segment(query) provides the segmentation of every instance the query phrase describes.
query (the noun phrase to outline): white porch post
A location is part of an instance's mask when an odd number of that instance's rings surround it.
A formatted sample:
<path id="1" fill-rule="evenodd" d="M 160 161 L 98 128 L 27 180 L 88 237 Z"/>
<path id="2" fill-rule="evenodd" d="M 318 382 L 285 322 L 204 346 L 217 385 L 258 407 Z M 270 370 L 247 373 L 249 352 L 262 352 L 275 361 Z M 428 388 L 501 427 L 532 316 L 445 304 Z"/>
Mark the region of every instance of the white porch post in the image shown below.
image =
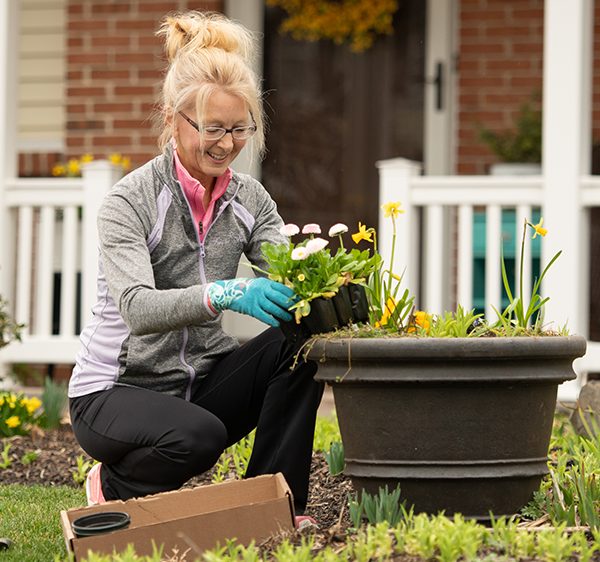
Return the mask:
<path id="1" fill-rule="evenodd" d="M 254 70 L 259 78 L 262 78 L 263 68 L 264 18 L 265 3 L 264 0 L 225 0 L 224 7 L 225 14 L 230 18 L 242 24 L 250 30 L 255 33 L 259 51 L 254 61 Z M 233 170 L 242 173 L 247 173 L 259 180 L 261 179 L 261 172 L 262 168 L 261 163 L 256 154 L 251 153 L 251 142 L 238 156 L 232 165 Z M 248 276 L 249 272 L 247 268 L 244 276 Z"/>
<path id="2" fill-rule="evenodd" d="M 408 288 L 410 293 L 416 297 L 416 302 L 419 302 L 418 290 L 419 286 L 419 257 L 415 251 L 417 247 L 419 219 L 416 215 L 418 208 L 412 205 L 410 182 L 412 177 L 420 175 L 421 164 L 402 158 L 397 158 L 377 162 L 380 178 L 379 204 L 395 201 L 400 201 L 405 212 L 396 221 L 397 232 L 394 265 L 394 273 L 403 276 L 402 288 Z M 380 207 L 377 231 L 378 249 L 384 259 L 384 267 L 388 269 L 391 252 L 393 232 L 391 219 L 385 217 Z"/>
<path id="3" fill-rule="evenodd" d="M 563 251 L 555 267 L 551 269 L 544 283 L 542 294 L 551 297 L 546 307 L 546 319 L 558 327 L 568 322 L 570 332 L 587 336 L 589 267 L 588 262 L 588 213 L 581 208 L 580 195 L 581 191 L 580 176 L 590 172 L 591 99 L 593 0 L 578 0 L 572 3 L 561 0 L 546 0 L 544 14 L 543 157 L 544 193 L 543 216 L 549 231 L 542 244 L 542 263 L 546 264 L 559 249 Z M 575 399 L 581 382 L 569 383 Z M 563 391 L 563 399 L 569 399 Z"/>
<path id="4" fill-rule="evenodd" d="M 82 232 L 83 236 L 81 249 L 82 255 L 82 295 L 81 322 L 82 328 L 87 324 L 91 316 L 91 310 L 96 300 L 97 292 L 98 256 L 99 242 L 97 227 L 97 215 L 103 199 L 110 188 L 115 185 L 122 175 L 122 170 L 106 160 L 98 160 L 85 165 L 82 173 L 84 184 L 84 200 Z"/>
<path id="5" fill-rule="evenodd" d="M 12 254 L 14 234 L 14 225 L 9 215 L 9 211 L 6 204 L 6 180 L 15 177 L 17 173 L 16 134 L 17 94 L 18 18 L 19 0 L 4 0 L 0 5 L 0 296 L 11 301 L 10 308 L 14 309 L 12 289 L 14 272 L 14 258 Z M 0 388 L 9 382 L 3 380 L 6 369 L 5 364 L 0 360 Z"/>
<path id="6" fill-rule="evenodd" d="M 0 3 L 0 294 L 6 298 L 11 298 L 10 290 L 12 286 L 13 262 L 10 252 L 10 242 L 12 238 L 11 226 L 5 201 L 6 185 L 6 180 L 16 177 L 17 173 L 16 134 L 17 92 L 17 82 L 18 10 L 18 0 L 6 0 Z"/>

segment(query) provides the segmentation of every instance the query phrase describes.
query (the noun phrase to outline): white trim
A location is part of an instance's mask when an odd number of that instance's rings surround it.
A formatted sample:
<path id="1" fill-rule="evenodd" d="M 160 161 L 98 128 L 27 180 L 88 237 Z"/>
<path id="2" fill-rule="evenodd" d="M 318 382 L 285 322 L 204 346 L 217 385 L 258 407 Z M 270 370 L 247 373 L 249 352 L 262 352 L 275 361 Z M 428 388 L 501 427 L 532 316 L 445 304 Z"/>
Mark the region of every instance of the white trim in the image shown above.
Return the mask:
<path id="1" fill-rule="evenodd" d="M 6 206 L 6 179 L 16 177 L 17 165 L 17 159 L 14 141 L 16 137 L 17 92 L 17 50 L 14 46 L 18 44 L 17 39 L 19 5 L 17 0 L 4 0 L 0 5 L 0 156 L 0 295 L 7 299 L 13 299 L 12 293 L 14 266 L 14 257 L 11 251 L 15 225 Z M 3 367 L 0 363 L 0 379 L 2 376 Z"/>
<path id="2" fill-rule="evenodd" d="M 257 54 L 254 64 L 254 69 L 260 82 L 262 81 L 263 67 L 264 31 L 264 0 L 225 0 L 224 5 L 224 13 L 231 19 L 240 23 L 256 34 L 257 44 Z M 262 173 L 262 165 L 257 157 L 251 158 L 251 152 L 246 148 L 238 156 L 232 166 L 235 171 L 249 174 L 253 177 L 260 180 Z"/>
<path id="3" fill-rule="evenodd" d="M 587 336 L 587 323 L 589 272 L 587 211 L 581 207 L 581 175 L 589 173 L 591 114 L 591 93 L 593 0 L 566 3 L 562 0 L 546 0 L 544 8 L 544 57 L 543 112 L 543 166 L 544 184 L 543 215 L 550 232 L 542 247 L 542 259 L 544 264 L 561 249 L 560 270 L 577 273 L 574 277 L 580 285 L 566 284 L 563 276 L 548 276 L 544 283 L 544 293 L 560 297 L 551 298 L 546 307 L 546 317 L 554 320 L 558 326 L 567 322 L 571 331 Z M 551 236 L 553 229 L 561 235 Z"/>
<path id="4" fill-rule="evenodd" d="M 444 175 L 452 173 L 454 168 L 453 147 L 452 143 L 455 112 L 455 88 L 456 75 L 454 67 L 455 34 L 456 22 L 456 0 L 427 0 L 425 87 L 424 96 L 424 172 L 428 175 Z M 438 64 L 442 67 L 442 110 L 437 108 L 437 88 L 434 82 Z"/>
<path id="5" fill-rule="evenodd" d="M 16 146 L 17 152 L 22 154 L 43 152 L 41 153 L 63 153 L 65 150 L 65 144 L 64 139 L 59 138 L 51 139 L 27 138 L 22 136 L 16 140 Z"/>

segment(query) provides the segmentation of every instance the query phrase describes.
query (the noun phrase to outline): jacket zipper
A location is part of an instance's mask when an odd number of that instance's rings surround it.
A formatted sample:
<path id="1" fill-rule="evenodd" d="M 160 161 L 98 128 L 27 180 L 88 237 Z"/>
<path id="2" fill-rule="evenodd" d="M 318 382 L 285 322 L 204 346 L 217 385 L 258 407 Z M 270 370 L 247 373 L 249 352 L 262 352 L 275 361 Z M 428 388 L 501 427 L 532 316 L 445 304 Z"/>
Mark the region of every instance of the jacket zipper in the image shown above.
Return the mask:
<path id="1" fill-rule="evenodd" d="M 200 250 L 200 254 L 202 261 L 202 271 L 204 270 L 203 265 L 203 261 L 205 257 L 204 236 L 203 224 L 200 220 L 198 224 L 199 236 Z"/>
<path id="2" fill-rule="evenodd" d="M 180 352 L 180 361 L 187 369 L 190 375 L 186 391 L 186 396 L 185 398 L 188 402 L 191 398 L 192 387 L 196 376 L 195 369 L 185 360 L 185 351 L 189 337 L 189 331 L 186 326 L 183 330 L 183 340 Z M 206 255 L 204 242 L 205 236 L 203 223 L 199 220 L 198 227 L 198 231 L 196 235 L 200 251 L 199 269 L 202 283 L 206 284 L 207 281 L 204 269 L 204 259 Z M 229 203 L 222 204 L 217 214 L 207 228 L 206 235 L 211 227 L 221 215 Z M 193 218 L 193 213 L 184 193 L 183 195 L 191 215 Z M 237 189 L 231 198 L 232 200 L 237 193 Z M 183 191 L 181 186 L 178 182 L 181 191 Z"/>

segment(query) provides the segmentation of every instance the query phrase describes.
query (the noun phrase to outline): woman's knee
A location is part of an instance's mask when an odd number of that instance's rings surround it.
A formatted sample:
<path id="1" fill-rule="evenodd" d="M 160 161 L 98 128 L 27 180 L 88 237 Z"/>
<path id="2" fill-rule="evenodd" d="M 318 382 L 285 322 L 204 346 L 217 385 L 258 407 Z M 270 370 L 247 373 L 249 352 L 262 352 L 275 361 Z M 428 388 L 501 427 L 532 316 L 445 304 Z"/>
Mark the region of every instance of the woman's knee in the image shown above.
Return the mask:
<path id="1" fill-rule="evenodd" d="M 203 417 L 202 422 L 192 426 L 187 426 L 178 430 L 179 445 L 185 457 L 185 462 L 192 474 L 196 474 L 206 471 L 214 465 L 226 447 L 227 439 L 227 431 L 225 425 L 215 416 L 210 414 Z"/>

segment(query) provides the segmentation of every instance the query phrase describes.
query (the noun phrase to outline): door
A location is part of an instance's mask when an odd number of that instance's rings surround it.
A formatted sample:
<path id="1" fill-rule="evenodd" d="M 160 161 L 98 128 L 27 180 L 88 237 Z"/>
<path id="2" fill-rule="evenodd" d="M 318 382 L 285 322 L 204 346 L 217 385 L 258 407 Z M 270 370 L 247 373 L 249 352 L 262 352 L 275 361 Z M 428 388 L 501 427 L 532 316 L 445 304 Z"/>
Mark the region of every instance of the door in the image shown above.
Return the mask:
<path id="1" fill-rule="evenodd" d="M 339 46 L 327 41 L 312 42 L 296 41 L 278 31 L 283 14 L 279 8 L 266 7 L 264 26 L 264 72 L 267 114 L 270 122 L 267 138 L 268 151 L 262 167 L 262 181 L 275 200 L 285 221 L 301 225 L 311 222 L 321 224 L 324 234 L 333 223 L 343 222 L 355 233 L 358 221 L 376 227 L 378 215 L 378 175 L 375 163 L 379 160 L 400 156 L 422 162 L 423 154 L 426 2 L 419 0 L 403 0 L 394 18 L 394 35 L 379 37 L 371 49 L 363 53 L 352 53 L 346 45 Z"/>

